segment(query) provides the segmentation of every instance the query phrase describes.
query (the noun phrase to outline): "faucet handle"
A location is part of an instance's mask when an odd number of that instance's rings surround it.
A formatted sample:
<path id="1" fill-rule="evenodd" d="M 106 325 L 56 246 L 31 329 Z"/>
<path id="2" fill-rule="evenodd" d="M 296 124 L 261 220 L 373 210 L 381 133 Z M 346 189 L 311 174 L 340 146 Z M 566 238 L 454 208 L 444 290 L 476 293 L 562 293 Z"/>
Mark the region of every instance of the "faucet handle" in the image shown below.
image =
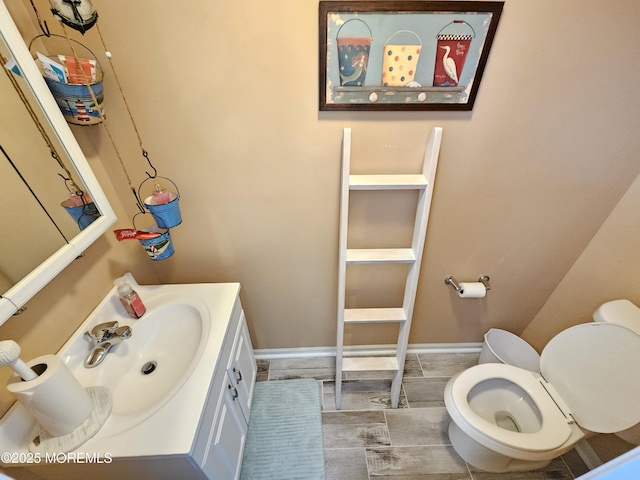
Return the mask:
<path id="1" fill-rule="evenodd" d="M 127 339 L 131 337 L 132 333 L 132 329 L 128 326 L 123 326 L 116 328 L 113 330 L 113 334 L 115 337 L 119 337 L 123 339 Z"/>
<path id="2" fill-rule="evenodd" d="M 85 336 L 87 336 L 92 339 L 98 340 L 102 340 L 107 333 L 118 327 L 118 321 L 110 321 L 112 322 L 107 322 L 99 324 L 93 327 L 89 333 L 89 331 L 85 332 Z"/>

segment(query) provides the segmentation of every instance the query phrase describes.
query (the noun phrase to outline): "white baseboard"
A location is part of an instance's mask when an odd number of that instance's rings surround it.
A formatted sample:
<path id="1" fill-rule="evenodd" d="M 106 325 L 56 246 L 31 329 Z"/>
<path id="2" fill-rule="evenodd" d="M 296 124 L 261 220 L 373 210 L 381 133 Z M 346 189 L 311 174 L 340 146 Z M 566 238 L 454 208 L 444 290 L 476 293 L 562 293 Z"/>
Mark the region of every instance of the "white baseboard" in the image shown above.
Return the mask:
<path id="1" fill-rule="evenodd" d="M 261 360 L 280 358 L 300 358 L 336 356 L 336 347 L 303 347 L 301 348 L 259 349 L 254 350 L 256 359 Z M 408 345 L 407 354 L 435 353 L 479 353 L 482 347 L 482 343 L 460 343 L 450 344 L 412 344 Z M 395 345 L 365 345 L 361 346 L 344 346 L 344 353 L 353 356 L 370 356 L 391 355 L 395 354 Z"/>
<path id="2" fill-rule="evenodd" d="M 577 442 L 574 448 L 585 464 L 590 471 L 602 465 L 603 463 L 599 456 L 591 446 L 585 438 Z"/>

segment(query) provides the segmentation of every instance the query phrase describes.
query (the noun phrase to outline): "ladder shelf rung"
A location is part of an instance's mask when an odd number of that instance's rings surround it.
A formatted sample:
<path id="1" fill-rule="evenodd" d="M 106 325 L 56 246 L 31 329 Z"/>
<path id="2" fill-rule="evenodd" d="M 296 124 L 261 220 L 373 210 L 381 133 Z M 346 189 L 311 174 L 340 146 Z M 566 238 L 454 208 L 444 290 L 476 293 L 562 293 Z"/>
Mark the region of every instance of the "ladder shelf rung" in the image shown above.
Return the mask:
<path id="1" fill-rule="evenodd" d="M 376 174 L 374 175 L 349 175 L 349 189 L 354 190 L 392 190 L 415 189 L 425 189 L 427 186 L 427 180 L 425 176 L 421 174 Z"/>
<path id="2" fill-rule="evenodd" d="M 351 264 L 355 264 L 359 263 L 363 264 L 378 263 L 411 263 L 415 262 L 416 258 L 415 254 L 411 248 L 397 248 L 393 249 L 347 249 L 346 256 L 346 263 Z"/>
<path id="3" fill-rule="evenodd" d="M 344 357 L 343 360 L 342 371 L 397 371 L 398 369 L 397 357 Z"/>
<path id="4" fill-rule="evenodd" d="M 383 323 L 402 322 L 407 321 L 406 311 L 402 308 L 365 308 L 353 309 L 344 309 L 344 324 L 365 323 Z"/>

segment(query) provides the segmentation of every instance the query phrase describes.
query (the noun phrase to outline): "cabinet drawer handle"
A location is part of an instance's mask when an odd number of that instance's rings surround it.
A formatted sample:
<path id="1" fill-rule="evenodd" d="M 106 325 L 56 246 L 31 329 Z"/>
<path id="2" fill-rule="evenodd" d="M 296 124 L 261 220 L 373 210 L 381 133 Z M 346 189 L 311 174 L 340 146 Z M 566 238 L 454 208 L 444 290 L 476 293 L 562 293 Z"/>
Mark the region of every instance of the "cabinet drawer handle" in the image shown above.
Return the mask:
<path id="1" fill-rule="evenodd" d="M 228 389 L 232 391 L 232 399 L 234 402 L 236 398 L 237 399 L 239 395 L 237 389 L 231 385 L 228 385 Z"/>
<path id="2" fill-rule="evenodd" d="M 238 383 L 242 381 L 243 379 L 241 371 L 237 369 L 234 366 L 233 370 L 234 374 L 236 374 Z"/>

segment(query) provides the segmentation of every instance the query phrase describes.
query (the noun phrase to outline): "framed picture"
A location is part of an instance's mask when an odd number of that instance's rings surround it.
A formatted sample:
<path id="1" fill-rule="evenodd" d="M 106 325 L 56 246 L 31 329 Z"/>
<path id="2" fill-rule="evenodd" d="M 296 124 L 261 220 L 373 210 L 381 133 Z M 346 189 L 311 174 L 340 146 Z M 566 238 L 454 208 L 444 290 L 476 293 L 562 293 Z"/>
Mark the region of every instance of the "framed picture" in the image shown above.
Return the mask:
<path id="1" fill-rule="evenodd" d="M 319 53 L 320 57 L 319 86 L 319 109 L 324 110 L 472 110 L 502 10 L 504 2 L 464 1 L 319 1 Z"/>

